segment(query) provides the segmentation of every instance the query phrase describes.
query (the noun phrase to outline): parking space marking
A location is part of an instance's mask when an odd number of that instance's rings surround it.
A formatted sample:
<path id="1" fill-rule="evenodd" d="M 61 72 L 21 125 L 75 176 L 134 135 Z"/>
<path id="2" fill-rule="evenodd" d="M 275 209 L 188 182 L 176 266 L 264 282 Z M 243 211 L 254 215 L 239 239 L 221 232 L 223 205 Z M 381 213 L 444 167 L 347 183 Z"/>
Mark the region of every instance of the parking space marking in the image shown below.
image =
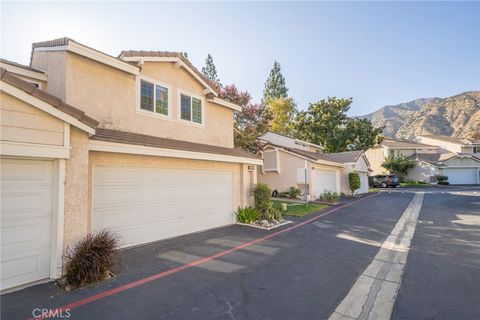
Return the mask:
<path id="1" fill-rule="evenodd" d="M 328 320 L 349 320 L 356 319 L 361 320 L 390 319 L 403 274 L 411 241 L 413 237 L 424 197 L 425 192 L 417 192 L 390 234 L 381 246 L 377 254 L 370 264 L 359 277 L 343 300 L 337 307 Z"/>
<path id="2" fill-rule="evenodd" d="M 225 250 L 204 258 L 199 259 L 159 273 L 142 279 L 131 282 L 113 289 L 110 289 L 91 296 L 60 307 L 52 308 L 52 312 L 61 312 L 68 309 L 71 310 L 128 290 L 156 280 L 175 274 L 186 269 L 201 265 L 208 262 L 241 250 L 279 235 L 301 227 L 317 220 L 325 216 L 364 200 L 365 200 L 380 194 L 375 192 L 375 194 L 363 197 L 359 199 L 331 209 L 321 214 L 287 228 L 271 233 L 267 235 L 244 243 L 230 249 Z M 33 320 L 48 319 L 48 317 L 34 317 L 27 320 Z"/>

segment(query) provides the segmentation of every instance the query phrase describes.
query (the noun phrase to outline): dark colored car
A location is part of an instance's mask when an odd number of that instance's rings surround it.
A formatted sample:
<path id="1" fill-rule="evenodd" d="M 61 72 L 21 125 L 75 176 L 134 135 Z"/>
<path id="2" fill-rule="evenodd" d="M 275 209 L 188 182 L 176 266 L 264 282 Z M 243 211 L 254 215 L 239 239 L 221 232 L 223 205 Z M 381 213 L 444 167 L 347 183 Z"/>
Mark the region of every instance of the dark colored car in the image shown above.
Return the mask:
<path id="1" fill-rule="evenodd" d="M 401 184 L 400 183 L 398 177 L 395 175 L 376 175 L 370 177 L 369 185 L 372 187 L 380 187 L 384 188 L 391 187 L 396 187 Z"/>

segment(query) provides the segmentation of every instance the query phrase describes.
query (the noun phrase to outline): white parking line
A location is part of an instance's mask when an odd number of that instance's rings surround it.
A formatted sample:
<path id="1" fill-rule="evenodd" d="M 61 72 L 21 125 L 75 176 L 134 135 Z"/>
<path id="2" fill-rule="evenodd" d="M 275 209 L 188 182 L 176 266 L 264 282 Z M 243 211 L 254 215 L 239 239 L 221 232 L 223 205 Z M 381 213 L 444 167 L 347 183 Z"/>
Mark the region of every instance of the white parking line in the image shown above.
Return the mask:
<path id="1" fill-rule="evenodd" d="M 391 233 L 383 243 L 375 257 L 370 264 L 359 277 L 343 300 L 331 315 L 329 320 L 346 320 L 357 319 L 361 320 L 374 319 L 390 319 L 391 315 L 398 291 L 400 287 L 406 261 L 411 241 L 413 237 L 418 218 L 424 198 L 424 192 L 417 192 L 414 197 L 398 221 Z"/>

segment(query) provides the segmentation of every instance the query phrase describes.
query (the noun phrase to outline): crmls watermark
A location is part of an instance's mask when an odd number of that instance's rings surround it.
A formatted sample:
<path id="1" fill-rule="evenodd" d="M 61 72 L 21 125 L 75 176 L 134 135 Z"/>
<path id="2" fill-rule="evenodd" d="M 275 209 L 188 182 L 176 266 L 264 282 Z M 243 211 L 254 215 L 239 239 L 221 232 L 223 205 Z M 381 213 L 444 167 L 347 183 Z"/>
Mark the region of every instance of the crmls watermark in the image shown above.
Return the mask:
<path id="1" fill-rule="evenodd" d="M 71 314 L 71 309 L 58 309 L 40 308 L 36 308 L 32 310 L 32 314 L 34 318 L 45 319 L 43 318 L 54 319 L 66 319 L 70 318 Z"/>

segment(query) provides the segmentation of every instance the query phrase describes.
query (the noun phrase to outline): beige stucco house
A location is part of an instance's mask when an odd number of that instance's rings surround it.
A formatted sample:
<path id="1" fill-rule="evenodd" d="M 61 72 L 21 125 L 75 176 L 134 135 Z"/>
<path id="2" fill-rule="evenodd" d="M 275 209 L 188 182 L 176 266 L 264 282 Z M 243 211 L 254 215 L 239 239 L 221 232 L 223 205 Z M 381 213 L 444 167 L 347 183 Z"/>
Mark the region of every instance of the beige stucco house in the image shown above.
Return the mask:
<path id="1" fill-rule="evenodd" d="M 256 167 L 262 163 L 260 159 L 233 147 L 233 113 L 241 107 L 218 98 L 216 90 L 181 53 L 153 51 L 125 51 L 117 58 L 66 38 L 32 44 L 31 65 L 25 66 L 5 60 L 1 60 L 1 134 L 0 141 L 1 163 L 1 211 L 2 231 L 1 274 L 2 290 L 59 277 L 62 273 L 62 256 L 66 248 L 91 232 L 102 229 L 112 230 L 120 235 L 123 248 L 235 223 L 234 211 L 251 203 L 250 191 L 257 179 Z"/>
<path id="2" fill-rule="evenodd" d="M 272 190 L 285 191 L 292 186 L 300 189 L 303 195 L 307 194 L 309 199 L 316 199 L 325 191 L 351 194 L 348 181 L 348 174 L 355 171 L 359 173 L 361 178 L 361 187 L 359 193 L 368 192 L 368 181 L 369 163 L 363 152 L 359 151 L 325 154 L 321 146 L 273 132 L 269 132 L 259 138 L 262 144 L 261 153 L 263 160 L 263 164 L 260 168 L 257 181 L 267 184 Z"/>
<path id="3" fill-rule="evenodd" d="M 405 156 L 415 160 L 416 166 L 408 171 L 407 179 L 430 182 L 435 175 L 446 175 L 450 184 L 480 184 L 480 157 L 476 154 L 472 152 L 477 151 L 476 144 L 472 141 L 466 142 L 465 140 L 452 138 L 428 136 L 418 136 L 412 141 L 397 140 L 386 138 L 378 145 L 366 151 L 366 155 L 371 165 L 374 175 L 387 173 L 381 166 L 387 157 Z M 471 151 L 468 153 L 461 153 L 464 151 Z"/>

